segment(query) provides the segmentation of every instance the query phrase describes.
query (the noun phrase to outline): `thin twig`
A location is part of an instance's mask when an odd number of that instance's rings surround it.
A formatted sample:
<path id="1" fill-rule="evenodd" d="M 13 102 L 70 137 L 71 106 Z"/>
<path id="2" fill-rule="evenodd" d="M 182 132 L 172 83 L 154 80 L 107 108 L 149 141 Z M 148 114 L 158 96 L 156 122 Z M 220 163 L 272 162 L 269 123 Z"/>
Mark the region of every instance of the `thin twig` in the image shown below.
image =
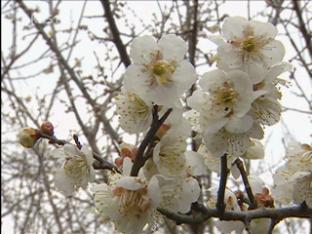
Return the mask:
<path id="1" fill-rule="evenodd" d="M 210 209 L 201 207 L 201 212 L 196 214 L 188 215 L 174 213 L 161 208 L 156 209 L 161 213 L 166 216 L 166 217 L 179 223 L 186 223 L 190 224 L 197 223 L 201 223 L 211 218 L 218 218 L 224 220 L 240 221 L 244 222 L 249 221 L 255 219 L 266 218 L 270 218 L 278 220 L 282 220 L 286 218 L 294 217 L 299 218 L 312 218 L 312 208 L 310 208 L 305 205 L 301 204 L 302 205 L 297 205 L 292 207 L 280 208 L 276 209 L 272 208 L 251 210 L 245 211 L 225 211 L 221 215 L 218 209 Z"/>
<path id="2" fill-rule="evenodd" d="M 243 182 L 245 187 L 246 192 L 248 196 L 250 203 L 249 209 L 255 209 L 257 207 L 257 203 L 254 197 L 251 186 L 250 185 L 247 174 L 244 167 L 243 161 L 241 159 L 237 158 L 235 161 L 235 163 L 237 166 L 239 170 L 242 177 Z"/>
<path id="3" fill-rule="evenodd" d="M 219 213 L 222 214 L 224 213 L 225 209 L 225 205 L 224 200 L 226 185 L 228 172 L 227 163 L 227 154 L 224 154 L 221 158 L 221 172 L 219 185 L 217 201 L 216 207 Z"/>
<path id="4" fill-rule="evenodd" d="M 166 111 L 163 116 L 159 119 L 158 118 L 158 108 L 156 104 L 153 109 L 153 120 L 150 128 L 145 137 L 141 143 L 138 149 L 137 155 L 132 168 L 131 171 L 131 176 L 137 176 L 140 169 L 145 163 L 145 161 L 149 158 L 144 156 L 144 154 L 145 150 L 149 143 L 153 140 L 155 135 L 160 127 L 168 117 L 172 110 L 171 108 Z"/>

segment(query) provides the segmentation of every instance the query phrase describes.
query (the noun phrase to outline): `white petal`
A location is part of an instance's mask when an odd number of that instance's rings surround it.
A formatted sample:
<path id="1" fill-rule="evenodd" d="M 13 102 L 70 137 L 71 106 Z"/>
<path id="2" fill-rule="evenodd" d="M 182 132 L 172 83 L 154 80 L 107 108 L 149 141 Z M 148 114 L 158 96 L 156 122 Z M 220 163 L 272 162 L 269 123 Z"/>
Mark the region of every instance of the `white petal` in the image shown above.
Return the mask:
<path id="1" fill-rule="evenodd" d="M 301 202 L 306 201 L 307 204 L 310 208 L 312 205 L 312 172 L 307 172 L 305 173 L 300 173 L 297 178 L 294 187 L 294 192 L 293 194 L 294 202 L 298 204 L 303 203 Z"/>
<path id="2" fill-rule="evenodd" d="M 199 85 L 202 89 L 206 91 L 210 91 L 210 92 L 221 86 L 228 78 L 227 74 L 223 71 L 219 69 L 215 69 L 215 70 L 208 72 L 205 73 L 199 81 Z"/>
<path id="3" fill-rule="evenodd" d="M 266 188 L 264 181 L 259 177 L 254 176 L 250 176 L 248 177 L 250 185 L 254 194 L 257 193 L 262 193 L 262 190 L 265 186 Z"/>
<path id="4" fill-rule="evenodd" d="M 146 36 L 148 35 L 136 38 L 135 38 L 131 44 L 130 51 L 130 56 L 132 59 L 133 63 L 138 64 L 143 64 L 148 63 L 152 60 L 153 56 L 153 52 L 154 53 L 159 49 L 155 40 L 152 36 Z"/>
<path id="5" fill-rule="evenodd" d="M 282 109 L 280 103 L 276 100 L 272 98 L 268 97 L 263 97 L 265 98 L 260 98 L 253 102 L 251 115 L 261 124 L 270 126 L 273 125 L 279 121 L 280 119 Z"/>
<path id="6" fill-rule="evenodd" d="M 223 37 L 219 35 L 208 35 L 207 38 L 208 39 L 218 46 L 221 46 L 226 44 L 226 43 Z"/>
<path id="7" fill-rule="evenodd" d="M 150 99 L 146 98 L 148 97 L 147 92 L 149 85 L 149 76 L 147 72 L 145 72 L 145 70 L 144 66 L 134 64 L 130 64 L 132 65 L 128 66 L 125 72 L 124 77 L 124 85 L 125 89 L 129 92 L 133 92 L 140 96 L 144 101 Z"/>
<path id="8" fill-rule="evenodd" d="M 252 83 L 251 82 L 248 75 L 244 72 L 236 70 L 237 71 L 232 71 L 228 73 L 229 77 L 233 80 L 234 85 L 234 89 L 238 92 L 239 96 L 238 100 L 235 105 L 233 109 L 234 109 L 234 114 L 240 117 L 244 116 L 249 110 L 251 106 L 251 103 L 253 99 L 252 95 L 253 91 Z"/>
<path id="9" fill-rule="evenodd" d="M 253 123 L 253 119 L 251 116 L 247 115 L 246 115 L 241 118 L 232 118 L 229 120 L 225 126 L 225 128 L 228 132 L 235 133 L 242 133 L 246 132 L 252 127 Z"/>
<path id="10" fill-rule="evenodd" d="M 192 96 L 187 99 L 188 105 L 193 109 L 200 112 L 203 108 L 206 103 L 208 98 L 208 94 L 199 89 L 198 89 L 193 92 Z"/>
<path id="11" fill-rule="evenodd" d="M 89 148 L 85 145 L 83 145 L 81 149 L 81 151 L 85 156 L 87 160 L 89 166 L 92 166 L 92 162 L 93 163 L 95 159 L 93 157 L 92 153 Z"/>
<path id="12" fill-rule="evenodd" d="M 164 59 L 167 60 L 179 61 L 183 60 L 185 54 L 187 50 L 187 46 L 185 41 L 181 38 L 173 34 L 169 34 L 164 36 L 159 40 L 158 44 Z"/>
<path id="13" fill-rule="evenodd" d="M 228 123 L 229 119 L 227 118 L 221 118 L 217 119 L 207 118 L 202 114 L 200 119 L 200 123 L 202 127 L 205 132 L 205 133 L 210 134 L 216 133 L 218 131 Z"/>
<path id="14" fill-rule="evenodd" d="M 207 169 L 205 165 L 204 159 L 202 155 L 196 152 L 192 151 L 188 151 L 186 152 L 185 153 L 186 161 L 187 165 L 191 172 L 191 175 L 195 176 L 206 175 L 207 173 Z"/>
<path id="15" fill-rule="evenodd" d="M 199 132 L 201 132 L 201 129 L 199 123 L 200 125 L 200 113 L 197 111 L 193 109 L 192 110 L 184 112 L 183 115 L 184 118 L 189 122 L 192 127 L 193 130 Z"/>
<path id="16" fill-rule="evenodd" d="M 228 40 L 233 40 L 238 38 L 242 38 L 244 35 L 244 31 L 246 27 L 249 23 L 248 22 L 245 18 L 237 16 L 235 17 L 230 17 L 226 18 L 222 27 L 222 32 L 224 37 Z"/>
<path id="17" fill-rule="evenodd" d="M 271 67 L 265 77 L 266 77 L 266 81 L 271 82 L 273 82 L 276 78 L 278 76 L 283 73 L 291 70 L 292 69 L 292 65 L 286 62 L 282 62 L 282 63 L 277 64 Z"/>
<path id="18" fill-rule="evenodd" d="M 84 154 L 77 148 L 78 147 L 72 144 L 65 144 L 63 147 L 65 155 L 68 156 L 80 156 Z"/>
<path id="19" fill-rule="evenodd" d="M 116 108 L 116 112 L 119 116 L 119 122 L 122 129 L 130 133 L 138 133 L 144 131 L 149 127 L 152 120 L 152 111 L 151 104 L 149 105 L 145 102 L 137 95 L 133 93 L 128 92 L 126 93 L 122 93 L 115 98 Z"/>
<path id="20" fill-rule="evenodd" d="M 179 96 L 180 95 L 182 95 L 186 90 L 191 88 L 192 84 L 195 83 L 196 79 L 196 73 L 194 68 L 192 64 L 185 60 L 184 60 L 179 63 L 178 63 L 175 71 L 172 75 L 172 80 L 177 83 Z"/>
<path id="21" fill-rule="evenodd" d="M 217 50 L 218 54 L 217 67 L 223 70 L 228 71 L 234 69 L 241 69 L 243 65 L 243 61 L 239 49 L 236 48 L 229 44 L 224 45 L 220 46 L 219 46 Z"/>
<path id="22" fill-rule="evenodd" d="M 252 146 L 249 148 L 244 156 L 244 158 L 249 159 L 263 159 L 264 157 L 264 147 L 262 143 L 258 140 L 253 140 L 252 142 Z"/>
<path id="23" fill-rule="evenodd" d="M 262 82 L 265 78 L 264 74 L 265 75 L 268 70 L 268 65 L 265 63 L 264 62 L 252 59 L 248 59 L 243 65 L 242 68 L 249 76 L 253 84 L 256 84 Z"/>
<path id="24" fill-rule="evenodd" d="M 117 181 L 116 182 L 116 186 L 118 187 L 122 187 L 128 190 L 137 190 L 145 186 L 144 183 L 137 178 L 135 177 L 125 176 L 123 177 Z"/>
<path id="25" fill-rule="evenodd" d="M 275 37 L 277 34 L 277 30 L 275 26 L 270 23 L 266 23 L 257 21 L 250 21 L 249 23 L 252 28 L 253 28 L 255 36 L 264 36 L 268 38 L 275 38 Z"/>
<path id="26" fill-rule="evenodd" d="M 74 182 L 71 178 L 66 175 L 64 170 L 61 168 L 59 169 L 57 169 L 54 175 L 54 182 L 56 187 L 60 190 L 67 196 L 71 195 L 75 190 L 74 186 Z"/>
<path id="27" fill-rule="evenodd" d="M 221 157 L 226 151 L 227 149 L 223 146 L 227 145 L 227 140 L 223 135 L 223 134 L 219 132 L 215 134 L 205 134 L 204 138 L 204 142 L 206 146 L 208 151 L 213 155 L 217 157 Z"/>
<path id="28" fill-rule="evenodd" d="M 161 198 L 161 196 L 159 184 L 158 180 L 156 176 L 153 176 L 150 181 L 148 187 L 148 194 L 151 199 L 153 205 L 156 207 L 159 205 Z"/>
<path id="29" fill-rule="evenodd" d="M 186 213 L 190 210 L 191 206 L 192 203 L 196 201 L 199 197 L 200 193 L 200 188 L 198 183 L 196 179 L 189 177 L 191 178 L 187 178 L 183 183 L 183 193 L 180 201 L 179 202 L 179 212 Z"/>
<path id="30" fill-rule="evenodd" d="M 241 174 L 240 175 L 240 170 L 238 168 L 236 164 L 233 164 L 231 168 L 231 173 L 235 179 L 238 179 L 239 178 Z"/>
<path id="31" fill-rule="evenodd" d="M 283 44 L 279 41 L 275 40 L 273 40 L 267 44 L 261 51 L 264 56 L 264 60 L 267 65 L 270 66 L 275 64 L 281 62 L 285 55 L 285 48 Z"/>
<path id="32" fill-rule="evenodd" d="M 129 157 L 125 157 L 123 160 L 122 171 L 124 176 L 125 175 L 130 176 L 131 171 L 133 164 L 130 158 Z"/>
<path id="33" fill-rule="evenodd" d="M 238 233 L 242 233 L 242 232 L 244 228 L 244 224 L 242 222 L 238 221 L 222 221 L 216 220 L 215 223 L 216 226 L 219 231 L 225 234 L 228 233 L 232 233 L 232 231 L 236 231 Z"/>
<path id="34" fill-rule="evenodd" d="M 254 121 L 253 124 L 253 125 L 248 131 L 248 136 L 252 138 L 259 139 L 263 139 L 264 135 L 264 133 L 263 129 L 258 123 Z"/>

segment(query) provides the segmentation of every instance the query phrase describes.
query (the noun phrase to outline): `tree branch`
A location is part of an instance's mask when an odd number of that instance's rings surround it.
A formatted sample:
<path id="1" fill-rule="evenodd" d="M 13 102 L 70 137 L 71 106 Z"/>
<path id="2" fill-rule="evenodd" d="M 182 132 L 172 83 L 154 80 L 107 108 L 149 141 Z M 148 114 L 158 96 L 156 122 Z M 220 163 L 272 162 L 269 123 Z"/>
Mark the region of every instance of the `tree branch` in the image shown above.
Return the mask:
<path id="1" fill-rule="evenodd" d="M 95 152 L 93 152 L 93 158 L 97 160 L 93 164 L 93 168 L 96 169 L 106 169 L 120 173 L 119 169 L 113 164 L 104 159 L 99 155 Z M 50 144 L 56 144 L 61 145 L 70 144 L 70 142 L 63 140 L 58 139 L 54 136 L 52 136 L 45 134 L 40 131 L 38 131 L 38 133 L 41 138 L 48 139 Z M 74 134 L 73 138 L 78 148 L 81 148 L 81 145 L 78 139 L 78 136 Z"/>
<path id="2" fill-rule="evenodd" d="M 114 42 L 118 51 L 120 58 L 125 67 L 129 66 L 131 62 L 126 50 L 126 48 L 122 41 L 120 37 L 120 33 L 117 26 L 113 15 L 110 6 L 110 1 L 108 0 L 100 0 L 105 12 L 105 17 L 107 21 L 111 32 L 113 37 Z"/>
<path id="3" fill-rule="evenodd" d="M 305 23 L 302 17 L 302 10 L 300 8 L 300 1 L 296 0 L 293 0 L 293 6 L 297 16 L 298 17 L 299 27 L 300 30 L 306 43 L 306 46 L 309 52 L 311 59 L 312 57 L 312 47 L 311 38 L 311 34 L 308 32 L 306 27 L 307 23 Z"/>
<path id="4" fill-rule="evenodd" d="M 224 213 L 225 209 L 224 197 L 225 193 L 226 184 L 228 172 L 227 163 L 227 154 L 225 153 L 221 158 L 221 171 L 219 187 L 218 192 L 217 202 L 216 207 L 219 213 L 222 214 Z"/>
<path id="5" fill-rule="evenodd" d="M 250 206 L 249 209 L 255 209 L 257 207 L 257 203 L 255 199 L 253 194 L 252 189 L 249 183 L 247 174 L 244 167 L 243 161 L 241 159 L 237 158 L 235 161 L 235 163 L 237 166 L 241 174 L 242 178 L 245 188 L 247 194 L 250 202 Z"/>
<path id="6" fill-rule="evenodd" d="M 220 220 L 235 221 L 241 221 L 245 223 L 250 221 L 254 219 L 265 218 L 269 218 L 277 220 L 282 220 L 286 218 L 292 217 L 301 218 L 312 218 L 312 208 L 307 207 L 305 203 L 300 204 L 302 205 L 297 205 L 292 207 L 280 208 L 276 209 L 272 208 L 265 209 L 267 208 L 245 211 L 224 211 L 224 213 L 220 214 L 219 210 L 215 209 L 201 208 L 201 213 L 197 213 L 193 215 L 188 215 L 173 213 L 164 209 L 160 208 L 157 209 L 160 213 L 164 215 L 168 218 L 177 222 L 178 223 L 183 223 L 192 224 L 201 223 L 211 218 L 219 218 Z"/>
<path id="7" fill-rule="evenodd" d="M 144 154 L 145 150 L 148 145 L 153 139 L 155 135 L 160 127 L 168 117 L 172 110 L 172 108 L 168 109 L 160 119 L 158 119 L 158 107 L 156 104 L 153 109 L 153 120 L 150 128 L 145 137 L 141 143 L 138 149 L 137 155 L 132 168 L 131 171 L 131 176 L 137 176 L 140 168 L 143 166 L 148 157 L 144 156 Z"/>

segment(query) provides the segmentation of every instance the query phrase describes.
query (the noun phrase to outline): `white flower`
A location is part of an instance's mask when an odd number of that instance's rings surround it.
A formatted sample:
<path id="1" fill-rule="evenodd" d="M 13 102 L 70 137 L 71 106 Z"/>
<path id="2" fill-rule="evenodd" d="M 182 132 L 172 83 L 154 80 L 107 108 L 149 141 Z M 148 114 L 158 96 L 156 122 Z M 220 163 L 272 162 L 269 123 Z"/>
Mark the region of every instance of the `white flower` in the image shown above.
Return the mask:
<path id="1" fill-rule="evenodd" d="M 275 175 L 273 176 L 275 185 L 275 189 L 273 190 L 274 196 L 279 203 L 286 204 L 292 202 L 296 203 L 300 203 L 305 200 L 308 205 L 312 207 L 312 147 L 309 145 L 301 145 L 297 143 L 291 144 L 287 153 L 289 154 L 287 157 L 288 161 L 276 171 Z"/>
<path id="2" fill-rule="evenodd" d="M 240 17 L 228 17 L 224 22 L 222 29 L 223 35 L 227 42 L 228 43 L 219 43 L 218 52 L 219 56 L 218 67 L 224 70 L 240 69 L 248 73 L 254 84 L 261 82 L 265 77 L 265 71 L 267 71 L 269 67 L 279 62 L 283 59 L 285 52 L 284 47 L 282 43 L 274 39 L 277 34 L 277 30 L 272 24 L 255 21 L 248 21 L 244 18 Z"/>
<path id="3" fill-rule="evenodd" d="M 89 151 L 87 147 L 83 146 L 80 151 L 76 146 L 69 144 L 63 145 L 63 147 L 52 152 L 53 155 L 62 159 L 63 163 L 62 168 L 57 169 L 54 175 L 55 186 L 59 189 L 66 195 L 71 195 L 75 191 L 77 191 L 80 187 L 86 189 L 88 182 L 94 181 L 95 175 L 94 170 L 92 164 L 94 160 L 91 151 Z"/>
<path id="4" fill-rule="evenodd" d="M 213 112 L 209 114 L 213 117 L 211 118 L 220 116 L 223 117 L 230 113 L 239 117 L 244 116 L 248 111 L 250 107 L 252 101 L 252 97 L 253 89 L 252 85 L 247 74 L 241 71 L 232 71 L 227 73 L 221 70 L 217 69 L 210 72 L 205 73 L 199 81 L 199 85 L 203 91 L 208 93 L 201 94 L 205 100 L 201 100 L 192 102 L 192 99 L 189 100 L 189 104 L 194 105 L 194 109 L 200 111 L 205 108 Z M 206 102 L 209 105 L 205 107 L 199 106 L 202 102 Z"/>
<path id="5" fill-rule="evenodd" d="M 264 157 L 264 147 L 262 143 L 259 140 L 253 139 L 251 143 L 251 145 L 246 152 L 242 157 L 248 159 L 263 159 Z"/>
<path id="6" fill-rule="evenodd" d="M 130 133 L 138 133 L 144 131 L 148 129 L 152 121 L 152 110 L 151 105 L 143 101 L 139 96 L 132 92 L 122 92 L 115 98 L 116 102 L 116 111 L 119 116 L 119 121 L 121 128 Z"/>
<path id="7" fill-rule="evenodd" d="M 244 225 L 242 222 L 238 221 L 223 221 L 215 220 L 216 227 L 223 233 L 232 233 L 230 232 L 235 231 L 238 233 L 242 233 L 243 229 L 244 229 Z M 224 196 L 225 210 L 228 211 L 241 211 L 236 197 L 235 194 L 228 189 L 226 187 Z M 210 188 L 211 193 L 208 201 L 208 205 L 211 207 L 215 207 L 217 202 L 217 188 L 215 187 L 211 187 L 213 188 Z"/>
<path id="8" fill-rule="evenodd" d="M 153 160 L 156 165 L 158 170 L 160 174 L 168 176 L 172 176 L 179 175 L 185 173 L 186 165 L 186 161 L 184 153 L 186 149 L 186 140 L 182 137 L 178 137 L 170 135 L 165 135 L 155 147 L 153 153 Z"/>
<path id="9" fill-rule="evenodd" d="M 167 135 L 175 136 L 177 137 L 184 138 L 185 139 L 191 135 L 191 127 L 189 123 L 183 116 L 183 112 L 182 108 L 173 108 L 172 112 L 170 114 L 166 120 L 161 128 L 164 127 L 165 129 L 164 133 Z M 165 110 L 160 112 L 160 114 L 161 116 L 163 111 L 164 112 Z"/>
<path id="10" fill-rule="evenodd" d="M 267 125 L 269 126 L 273 125 L 278 122 L 279 122 L 281 115 L 282 110 L 281 105 L 277 100 L 268 96 L 264 96 L 266 97 L 259 98 L 254 101 L 251 108 L 250 115 L 259 123 L 263 125 Z"/>
<path id="11" fill-rule="evenodd" d="M 189 106 L 200 113 L 200 124 L 204 131 L 212 133 L 216 132 L 224 126 L 234 132 L 240 132 L 247 131 L 252 125 L 253 119 L 246 114 L 250 109 L 253 98 L 253 88 L 247 74 L 241 71 L 232 71 L 228 73 L 220 70 L 215 70 L 211 72 L 205 73 L 199 83 L 201 89 L 196 90 L 188 100 Z"/>
<path id="12" fill-rule="evenodd" d="M 215 133 L 206 133 L 203 138 L 208 152 L 214 156 L 219 157 L 226 153 L 234 157 L 234 158 L 242 156 L 252 144 L 252 143 L 250 138 L 261 139 L 263 136 L 263 130 L 259 125 L 254 123 L 251 128 L 247 131 L 242 133 L 233 133 L 228 131 L 224 128 Z"/>
<path id="13" fill-rule="evenodd" d="M 160 203 L 159 207 L 168 210 L 172 212 L 177 212 L 186 213 L 190 211 L 192 203 L 198 200 L 200 193 L 200 188 L 197 180 L 191 177 L 186 178 L 180 177 L 169 177 L 157 176 L 159 183 L 161 196 Z"/>
<path id="14" fill-rule="evenodd" d="M 171 34 L 163 36 L 157 43 L 152 36 L 144 36 L 136 38 L 131 45 L 130 56 L 133 62 L 127 69 L 125 73 L 124 84 L 126 89 L 137 93 L 143 100 L 147 100 L 159 105 L 172 106 L 185 91 L 195 82 L 196 76 L 194 68 L 188 61 L 183 59 L 187 49 L 185 42 L 180 38 Z"/>
<path id="15" fill-rule="evenodd" d="M 125 233 L 134 234 L 141 233 L 144 226 L 152 220 L 154 211 L 159 203 L 160 199 L 159 186 L 156 178 L 152 178 L 148 184 L 144 180 L 137 177 L 123 176 L 115 181 L 110 185 L 102 184 L 93 185 L 92 190 L 94 194 L 94 199 L 96 208 L 101 218 L 105 221 L 112 221 L 118 231 Z"/>
<path id="16" fill-rule="evenodd" d="M 198 168 L 197 170 L 201 169 L 202 172 L 202 167 L 208 168 L 209 170 L 217 173 L 220 174 L 220 170 L 221 166 L 220 158 L 213 155 L 208 151 L 206 149 L 205 145 L 201 144 L 198 149 L 197 153 L 195 153 L 199 155 L 195 155 L 190 158 L 187 157 L 188 163 L 189 164 L 190 164 L 189 159 L 193 160 L 193 166 L 195 163 L 195 169 Z M 247 150 L 245 154 L 241 155 L 242 158 L 251 159 L 261 159 L 264 157 L 264 153 L 263 146 L 258 140 L 252 139 L 250 143 L 251 143 L 251 145 Z M 227 168 L 231 170 L 230 171 L 235 179 L 238 179 L 240 176 L 240 172 L 234 162 L 237 159 L 231 155 L 227 155 Z M 197 174 L 193 174 L 191 175 L 195 175 Z M 202 163 L 203 165 L 199 164 Z M 196 158 L 194 157 L 197 156 Z"/>
<path id="17" fill-rule="evenodd" d="M 250 224 L 248 229 L 250 233 L 255 234 L 260 234 L 267 233 L 269 229 L 270 225 L 270 219 L 262 218 L 258 219 L 255 219 L 251 220 Z"/>
<path id="18" fill-rule="evenodd" d="M 185 154 L 187 169 L 187 173 L 193 176 L 196 176 L 207 175 L 207 167 L 205 164 L 205 160 L 202 154 L 199 153 L 199 149 L 198 148 L 198 152 L 192 151 L 186 151 Z"/>

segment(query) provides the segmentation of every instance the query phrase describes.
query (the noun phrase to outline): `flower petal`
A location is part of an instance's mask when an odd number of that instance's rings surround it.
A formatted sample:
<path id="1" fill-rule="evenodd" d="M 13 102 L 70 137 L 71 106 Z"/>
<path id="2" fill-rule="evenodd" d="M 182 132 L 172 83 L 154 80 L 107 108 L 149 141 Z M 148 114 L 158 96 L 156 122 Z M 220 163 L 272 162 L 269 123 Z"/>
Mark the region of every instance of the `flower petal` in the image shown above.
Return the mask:
<path id="1" fill-rule="evenodd" d="M 158 44 L 164 59 L 166 60 L 170 60 L 178 62 L 184 59 L 184 56 L 187 50 L 186 42 L 180 37 L 177 36 L 173 34 L 169 34 L 164 36 L 159 40 Z"/>
<path id="2" fill-rule="evenodd" d="M 135 64 L 143 64 L 148 63 L 152 60 L 153 56 L 153 55 L 158 49 L 157 43 L 156 43 L 155 39 L 151 36 L 145 35 L 147 36 L 143 36 L 135 38 L 131 44 L 130 51 L 130 57 L 132 58 L 132 62 Z"/>
<path id="3" fill-rule="evenodd" d="M 238 38 L 242 38 L 244 35 L 244 31 L 247 25 L 248 27 L 249 23 L 246 19 L 242 17 L 237 16 L 235 17 L 229 17 L 225 19 L 222 28 L 222 33 L 224 37 L 228 40 L 234 40 Z"/>
<path id="4" fill-rule="evenodd" d="M 253 123 L 253 119 L 251 116 L 247 115 L 246 115 L 241 118 L 232 118 L 229 120 L 225 126 L 225 128 L 228 132 L 235 133 L 242 133 L 246 132 L 252 127 Z"/>

